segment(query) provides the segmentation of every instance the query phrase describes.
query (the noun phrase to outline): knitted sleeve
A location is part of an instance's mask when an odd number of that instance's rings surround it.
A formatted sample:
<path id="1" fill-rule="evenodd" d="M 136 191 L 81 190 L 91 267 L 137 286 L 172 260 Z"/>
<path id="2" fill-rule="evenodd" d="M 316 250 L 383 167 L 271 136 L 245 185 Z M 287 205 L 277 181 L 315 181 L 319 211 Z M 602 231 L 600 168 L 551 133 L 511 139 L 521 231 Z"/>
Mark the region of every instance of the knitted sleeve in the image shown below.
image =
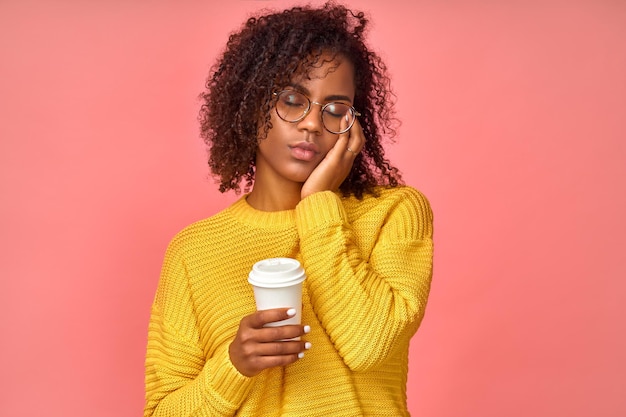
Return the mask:
<path id="1" fill-rule="evenodd" d="M 409 187 L 402 187 L 392 207 L 382 206 L 380 216 L 385 216 L 370 256 L 365 260 L 356 244 L 353 230 L 341 201 L 335 193 L 329 192 L 316 193 L 301 201 L 296 210 L 301 249 L 313 306 L 325 330 L 348 367 L 354 371 L 364 371 L 380 365 L 392 353 L 394 348 L 408 345 L 410 339 L 417 329 L 423 316 L 430 287 L 433 251 L 432 232 L 432 213 L 427 200 L 421 193 Z"/>
<path id="2" fill-rule="evenodd" d="M 251 380 L 239 373 L 230 361 L 227 348 L 223 348 L 210 358 L 207 359 L 199 343 L 199 333 L 188 283 L 181 245 L 175 239 L 170 245 L 166 254 L 159 284 L 151 312 L 148 334 L 145 383 L 146 387 L 146 402 L 143 417 L 155 416 L 233 416 L 246 397 L 251 385 Z"/>

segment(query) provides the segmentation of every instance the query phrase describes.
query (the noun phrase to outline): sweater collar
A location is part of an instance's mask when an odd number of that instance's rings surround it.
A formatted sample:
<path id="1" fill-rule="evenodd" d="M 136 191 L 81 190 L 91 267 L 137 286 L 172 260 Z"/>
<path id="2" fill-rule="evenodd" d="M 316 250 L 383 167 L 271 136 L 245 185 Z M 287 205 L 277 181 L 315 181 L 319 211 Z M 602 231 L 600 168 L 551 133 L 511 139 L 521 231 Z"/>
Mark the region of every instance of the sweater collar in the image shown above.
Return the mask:
<path id="1" fill-rule="evenodd" d="M 295 227 L 295 210 L 271 211 L 264 211 L 253 208 L 246 200 L 247 194 L 246 194 L 233 203 L 228 209 L 229 213 L 239 221 L 255 227 L 275 229 L 278 228 L 290 228 Z"/>

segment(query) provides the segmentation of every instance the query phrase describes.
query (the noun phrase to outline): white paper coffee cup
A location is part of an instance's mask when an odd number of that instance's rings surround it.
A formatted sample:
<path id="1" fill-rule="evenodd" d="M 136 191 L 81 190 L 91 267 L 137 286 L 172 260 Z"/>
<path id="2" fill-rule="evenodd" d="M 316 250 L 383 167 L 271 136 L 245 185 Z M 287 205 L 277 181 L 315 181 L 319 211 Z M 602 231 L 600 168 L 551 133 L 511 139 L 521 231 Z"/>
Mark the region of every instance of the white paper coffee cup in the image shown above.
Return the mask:
<path id="1" fill-rule="evenodd" d="M 294 308 L 296 312 L 295 316 L 285 320 L 268 324 L 267 326 L 278 326 L 290 324 L 301 324 L 302 296 L 302 284 L 306 277 L 305 272 L 297 260 L 290 258 L 269 258 L 255 263 L 250 271 L 248 281 L 253 287 L 257 310 L 264 310 L 276 308 Z"/>

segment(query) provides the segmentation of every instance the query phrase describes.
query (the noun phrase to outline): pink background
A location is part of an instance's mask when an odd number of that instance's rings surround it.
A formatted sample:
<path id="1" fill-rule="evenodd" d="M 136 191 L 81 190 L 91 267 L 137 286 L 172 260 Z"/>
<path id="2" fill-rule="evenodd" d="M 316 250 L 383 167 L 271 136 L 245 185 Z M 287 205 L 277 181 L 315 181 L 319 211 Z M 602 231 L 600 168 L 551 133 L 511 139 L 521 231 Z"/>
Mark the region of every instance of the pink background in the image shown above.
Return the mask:
<path id="1" fill-rule="evenodd" d="M 350 0 L 373 15 L 372 44 L 387 60 L 394 80 L 402 126 L 397 144 L 389 149 L 408 182 L 428 194 L 436 215 L 435 273 L 427 315 L 411 346 L 409 406 L 414 416 L 626 416 L 625 262 L 626 160 L 626 2 L 615 0 L 561 1 L 460 1 Z M 252 10 L 262 6 L 290 6 L 292 1 L 150 1 L 0 1 L 0 416 L 138 416 L 143 406 L 143 361 L 148 316 L 164 250 L 170 238 L 186 224 L 214 213 L 236 197 L 220 195 L 208 173 L 196 120 L 199 94 L 209 67 L 228 36 Z"/>

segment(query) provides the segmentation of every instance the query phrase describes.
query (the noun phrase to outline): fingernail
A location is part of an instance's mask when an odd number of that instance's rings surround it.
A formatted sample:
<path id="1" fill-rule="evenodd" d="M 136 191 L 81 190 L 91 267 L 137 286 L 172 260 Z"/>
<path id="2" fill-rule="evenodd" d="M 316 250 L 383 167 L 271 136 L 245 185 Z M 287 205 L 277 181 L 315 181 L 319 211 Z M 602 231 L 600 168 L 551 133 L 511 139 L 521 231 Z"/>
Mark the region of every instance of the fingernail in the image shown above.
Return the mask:
<path id="1" fill-rule="evenodd" d="M 298 358 L 301 359 L 304 357 L 304 352 L 300 352 L 299 354 L 298 352 Z"/>
<path id="2" fill-rule="evenodd" d="M 290 316 L 295 316 L 296 312 L 296 309 L 294 308 L 290 308 L 292 309 L 287 310 L 287 315 Z"/>
<path id="3" fill-rule="evenodd" d="M 309 342 L 306 342 L 305 345 L 305 349 L 307 350 L 311 348 L 312 346 L 313 345 Z"/>
<path id="4" fill-rule="evenodd" d="M 305 334 L 308 334 L 311 330 L 311 329 L 309 325 L 305 325 L 303 329 Z"/>

